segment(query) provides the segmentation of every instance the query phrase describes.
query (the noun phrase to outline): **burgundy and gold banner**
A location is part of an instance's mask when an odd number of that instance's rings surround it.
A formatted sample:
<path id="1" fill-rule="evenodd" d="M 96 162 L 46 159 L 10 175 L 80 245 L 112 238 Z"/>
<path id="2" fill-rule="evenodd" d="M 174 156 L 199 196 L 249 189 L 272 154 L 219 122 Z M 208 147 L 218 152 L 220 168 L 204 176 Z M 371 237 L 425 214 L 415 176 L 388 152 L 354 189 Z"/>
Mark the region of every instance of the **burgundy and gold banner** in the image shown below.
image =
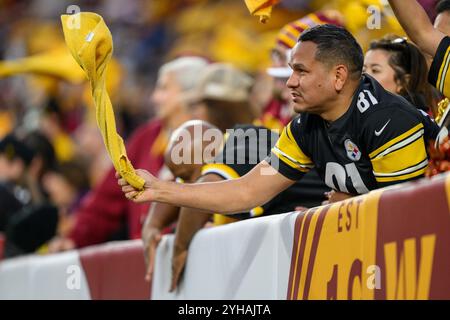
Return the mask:
<path id="1" fill-rule="evenodd" d="M 299 215 L 296 220 L 287 299 L 450 299 L 450 175 L 431 180 L 426 180 L 380 191 L 374 191 L 369 194 L 331 205 L 310 210 Z"/>

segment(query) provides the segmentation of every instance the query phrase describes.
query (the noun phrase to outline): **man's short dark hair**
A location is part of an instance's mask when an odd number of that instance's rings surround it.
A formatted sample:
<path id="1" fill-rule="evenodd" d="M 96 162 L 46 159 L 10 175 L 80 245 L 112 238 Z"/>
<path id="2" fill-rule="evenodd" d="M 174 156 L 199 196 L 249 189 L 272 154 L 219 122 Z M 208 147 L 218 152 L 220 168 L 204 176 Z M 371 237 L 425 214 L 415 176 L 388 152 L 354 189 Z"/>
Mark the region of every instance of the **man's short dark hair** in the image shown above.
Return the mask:
<path id="1" fill-rule="evenodd" d="M 363 52 L 361 47 L 351 33 L 344 28 L 329 24 L 325 24 L 323 25 L 319 25 L 306 30 L 299 37 L 299 42 L 310 41 L 317 45 L 316 60 L 317 60 L 330 66 L 334 66 L 338 64 L 345 64 L 353 78 L 359 78 L 362 72 L 364 59 Z"/>
<path id="2" fill-rule="evenodd" d="M 439 14 L 440 14 L 444 12 L 449 11 L 450 13 L 450 0 L 440 0 L 436 6 L 436 13 Z"/>

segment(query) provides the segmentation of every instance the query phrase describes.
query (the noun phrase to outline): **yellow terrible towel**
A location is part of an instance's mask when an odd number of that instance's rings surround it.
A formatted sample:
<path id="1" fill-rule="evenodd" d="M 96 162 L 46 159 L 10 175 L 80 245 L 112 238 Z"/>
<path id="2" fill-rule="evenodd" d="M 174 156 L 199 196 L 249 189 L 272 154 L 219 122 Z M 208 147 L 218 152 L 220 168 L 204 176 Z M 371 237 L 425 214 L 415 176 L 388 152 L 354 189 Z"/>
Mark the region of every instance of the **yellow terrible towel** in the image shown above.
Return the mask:
<path id="1" fill-rule="evenodd" d="M 43 54 L 36 55 L 15 60 L 5 61 L 0 61 L 0 78 L 6 77 L 22 73 L 32 73 L 60 78 L 68 81 L 72 83 L 80 83 L 85 81 L 85 75 L 83 71 L 76 63 L 65 47 L 62 47 Z"/>
<path id="2" fill-rule="evenodd" d="M 245 3 L 248 9 L 252 15 L 260 16 L 260 20 L 263 24 L 264 23 L 269 19 L 271 15 L 272 7 L 280 1 L 281 0 L 245 0 Z"/>
<path id="3" fill-rule="evenodd" d="M 137 176 L 131 163 L 127 157 L 126 152 L 122 138 L 117 134 L 113 108 L 106 89 L 105 81 L 106 75 L 105 70 L 111 58 L 113 50 L 112 36 L 102 17 L 94 13 L 86 12 L 82 12 L 75 15 L 62 15 L 61 17 L 66 44 L 75 59 L 85 72 L 90 82 L 93 97 L 96 108 L 96 113 L 97 123 L 102 134 L 105 145 L 116 170 L 129 184 L 142 191 L 145 182 L 141 177 Z M 70 23 L 72 19 L 79 19 L 78 28 Z"/>

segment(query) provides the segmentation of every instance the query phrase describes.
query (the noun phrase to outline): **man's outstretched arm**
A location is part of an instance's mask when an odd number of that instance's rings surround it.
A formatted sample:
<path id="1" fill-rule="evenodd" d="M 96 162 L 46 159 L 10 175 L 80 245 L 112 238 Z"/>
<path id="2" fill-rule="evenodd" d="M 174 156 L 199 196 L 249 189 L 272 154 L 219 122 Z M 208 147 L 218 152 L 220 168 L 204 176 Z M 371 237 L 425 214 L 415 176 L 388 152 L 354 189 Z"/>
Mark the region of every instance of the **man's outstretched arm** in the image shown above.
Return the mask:
<path id="1" fill-rule="evenodd" d="M 388 0 L 395 14 L 401 25 L 406 32 L 408 36 L 423 52 L 428 54 L 434 58 L 438 47 L 445 34 L 434 28 L 422 6 L 415 0 Z"/>
<path id="2" fill-rule="evenodd" d="M 154 201 L 172 204 L 173 205 L 217 212 L 220 213 L 235 213 L 249 210 L 254 207 L 264 204 L 276 195 L 295 183 L 278 172 L 265 161 L 262 161 L 249 172 L 241 178 L 227 181 L 190 184 L 182 184 L 159 180 L 144 170 L 137 170 L 137 174 L 145 179 L 144 192 L 139 192 L 127 183 L 124 179 L 120 178 L 118 182 L 127 198 L 139 203 Z"/>

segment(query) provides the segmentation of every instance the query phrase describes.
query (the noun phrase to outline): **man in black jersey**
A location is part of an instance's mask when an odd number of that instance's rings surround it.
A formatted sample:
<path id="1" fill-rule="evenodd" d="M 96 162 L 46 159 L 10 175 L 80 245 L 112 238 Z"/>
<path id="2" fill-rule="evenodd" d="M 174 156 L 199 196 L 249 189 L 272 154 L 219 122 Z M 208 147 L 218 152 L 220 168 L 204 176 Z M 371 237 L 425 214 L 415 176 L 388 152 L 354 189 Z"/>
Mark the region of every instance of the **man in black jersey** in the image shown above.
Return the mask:
<path id="1" fill-rule="evenodd" d="M 386 92 L 373 78 L 362 74 L 363 58 L 362 49 L 351 34 L 343 28 L 330 25 L 322 25 L 310 29 L 302 34 L 292 53 L 290 63 L 293 73 L 287 83 L 293 98 L 295 110 L 302 113 L 286 127 L 269 157 L 262 161 L 243 177 L 227 181 L 212 183 L 181 184 L 159 180 L 143 170 L 138 170 L 138 174 L 146 180 L 145 190 L 141 194 L 120 177 L 118 182 L 126 196 L 136 202 L 155 201 L 223 213 L 242 212 L 265 203 L 290 186 L 312 168 L 316 167 L 321 177 L 329 187 L 341 192 L 362 194 L 377 188 L 418 178 L 423 175 L 427 162 L 426 141 L 437 134 L 438 128 L 434 122 L 401 97 Z"/>

